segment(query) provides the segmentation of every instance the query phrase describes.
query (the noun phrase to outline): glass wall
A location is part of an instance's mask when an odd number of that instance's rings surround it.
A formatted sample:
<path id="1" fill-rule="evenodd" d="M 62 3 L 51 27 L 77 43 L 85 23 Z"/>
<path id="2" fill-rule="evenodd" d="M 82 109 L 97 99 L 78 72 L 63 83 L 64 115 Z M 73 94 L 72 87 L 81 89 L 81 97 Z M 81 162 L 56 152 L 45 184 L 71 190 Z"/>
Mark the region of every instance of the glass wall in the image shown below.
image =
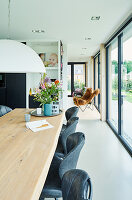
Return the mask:
<path id="1" fill-rule="evenodd" d="M 123 127 L 122 136 L 126 139 L 128 143 L 132 146 L 132 23 L 131 23 L 124 29 L 123 34 L 123 57 L 122 74 L 122 86 L 121 90 L 122 104 L 123 102 L 122 109 L 122 117 Z"/>
<path id="2" fill-rule="evenodd" d="M 98 55 L 95 59 L 95 89 L 99 88 L 98 87 Z M 98 96 L 95 96 L 95 105 L 98 109 Z"/>
<path id="3" fill-rule="evenodd" d="M 100 82 L 101 78 L 100 67 L 100 53 L 98 56 L 98 87 L 100 90 Z M 98 96 L 98 109 L 100 113 L 100 93 Z"/>
<path id="4" fill-rule="evenodd" d="M 67 65 L 67 83 L 68 81 L 67 88 L 68 94 L 70 97 L 71 93 L 71 65 Z"/>
<path id="5" fill-rule="evenodd" d="M 117 37 L 109 46 L 109 56 L 108 54 L 109 60 L 109 70 L 108 75 L 109 73 L 108 81 L 109 94 L 108 92 L 109 99 L 109 106 L 108 104 L 109 110 L 109 117 L 108 115 L 109 120 L 117 130 L 118 128 L 118 42 Z"/>
<path id="6" fill-rule="evenodd" d="M 100 54 L 98 54 L 94 59 L 94 89 L 98 89 L 99 88 L 100 90 L 100 75 L 101 77 L 100 70 Z M 95 105 L 99 112 L 100 112 L 100 94 L 97 96 L 95 96 L 95 100 L 94 101 Z"/>
<path id="7" fill-rule="evenodd" d="M 107 102 L 106 100 L 107 105 L 106 109 L 107 111 L 106 115 L 107 117 L 107 121 L 111 127 L 128 150 L 132 153 L 132 22 L 129 22 L 127 26 L 122 30 L 118 36 L 114 38 L 106 48 L 106 63 L 107 71 L 106 75 L 107 85 Z"/>
<path id="8" fill-rule="evenodd" d="M 74 64 L 74 89 L 76 90 L 77 89 L 81 89 L 85 87 L 85 64 Z"/>
<path id="9" fill-rule="evenodd" d="M 86 84 L 86 63 L 84 62 L 76 63 L 72 62 L 68 62 L 67 69 L 67 81 L 68 85 L 67 83 L 68 96 L 70 97 L 76 94 L 75 93 L 75 92 L 77 93 L 78 91 L 78 94 L 81 89 L 84 91 Z"/>

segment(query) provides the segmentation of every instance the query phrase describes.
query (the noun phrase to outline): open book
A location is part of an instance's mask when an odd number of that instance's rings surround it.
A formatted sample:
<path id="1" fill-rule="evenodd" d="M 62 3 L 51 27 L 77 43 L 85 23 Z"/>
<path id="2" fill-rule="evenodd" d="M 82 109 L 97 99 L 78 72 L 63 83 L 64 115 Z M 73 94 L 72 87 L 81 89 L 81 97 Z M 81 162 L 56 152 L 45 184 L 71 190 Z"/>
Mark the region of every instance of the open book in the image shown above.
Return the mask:
<path id="1" fill-rule="evenodd" d="M 47 129 L 52 128 L 54 127 L 45 120 L 38 120 L 40 121 L 27 122 L 26 125 L 27 128 L 33 130 L 31 131 L 35 132 Z"/>

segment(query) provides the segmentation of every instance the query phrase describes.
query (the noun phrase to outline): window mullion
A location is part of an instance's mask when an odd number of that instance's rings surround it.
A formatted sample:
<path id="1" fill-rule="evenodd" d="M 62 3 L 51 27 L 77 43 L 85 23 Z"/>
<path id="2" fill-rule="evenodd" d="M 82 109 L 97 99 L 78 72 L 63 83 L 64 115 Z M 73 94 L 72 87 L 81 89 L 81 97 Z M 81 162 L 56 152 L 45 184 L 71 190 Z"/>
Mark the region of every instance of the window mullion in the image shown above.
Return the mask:
<path id="1" fill-rule="evenodd" d="M 109 45 L 106 49 L 106 120 L 110 119 L 109 118 L 109 73 L 108 72 L 109 66 L 108 62 L 109 64 L 109 55 L 108 57 L 109 51 Z"/>
<path id="2" fill-rule="evenodd" d="M 121 135 L 122 135 L 122 129 L 123 131 L 122 127 L 123 123 L 122 122 L 122 113 L 123 115 L 122 109 L 123 99 L 121 94 L 122 80 L 122 72 L 123 56 L 123 45 L 122 38 L 123 34 L 121 33 L 118 37 L 118 134 Z"/>

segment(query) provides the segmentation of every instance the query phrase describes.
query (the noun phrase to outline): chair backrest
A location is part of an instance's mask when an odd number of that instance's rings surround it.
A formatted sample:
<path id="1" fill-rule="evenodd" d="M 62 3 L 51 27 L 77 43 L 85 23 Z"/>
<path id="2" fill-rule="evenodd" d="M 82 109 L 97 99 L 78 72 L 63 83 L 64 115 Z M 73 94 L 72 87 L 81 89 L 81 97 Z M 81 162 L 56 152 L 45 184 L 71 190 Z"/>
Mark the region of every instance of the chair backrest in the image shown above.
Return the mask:
<path id="1" fill-rule="evenodd" d="M 85 171 L 77 169 L 72 169 L 74 170 L 67 171 L 64 175 L 62 179 L 62 192 L 63 200 L 92 200 L 92 186 L 91 181 L 88 175 Z"/>
<path id="2" fill-rule="evenodd" d="M 65 116 L 67 121 L 72 118 L 77 116 L 79 109 L 77 106 L 73 106 L 75 107 L 72 107 L 66 110 L 68 111 L 65 112 Z"/>
<path id="3" fill-rule="evenodd" d="M 94 90 L 94 91 L 86 101 L 88 103 L 90 103 L 93 99 L 95 96 L 96 96 L 100 93 L 100 89 L 98 89 Z"/>
<path id="4" fill-rule="evenodd" d="M 66 172 L 71 169 L 75 169 L 77 164 L 78 159 L 80 154 L 80 152 L 85 142 L 85 137 L 83 133 L 81 132 L 77 132 L 72 134 L 67 138 L 67 148 L 68 152 L 66 156 L 63 159 L 60 165 L 59 170 L 59 174 L 60 178 L 62 178 L 65 172 Z"/>
<path id="5" fill-rule="evenodd" d="M 1 117 L 11 111 L 12 109 L 6 106 L 2 105 L 0 105 L 0 117 Z"/>
<path id="6" fill-rule="evenodd" d="M 78 123 L 79 119 L 78 117 L 74 117 L 72 118 L 69 120 L 68 120 L 66 128 L 65 127 L 64 131 L 62 131 L 60 138 L 61 143 L 63 147 L 64 154 L 67 154 L 67 150 L 66 143 L 68 136 L 71 135 L 71 134 L 76 132 L 76 127 Z"/>

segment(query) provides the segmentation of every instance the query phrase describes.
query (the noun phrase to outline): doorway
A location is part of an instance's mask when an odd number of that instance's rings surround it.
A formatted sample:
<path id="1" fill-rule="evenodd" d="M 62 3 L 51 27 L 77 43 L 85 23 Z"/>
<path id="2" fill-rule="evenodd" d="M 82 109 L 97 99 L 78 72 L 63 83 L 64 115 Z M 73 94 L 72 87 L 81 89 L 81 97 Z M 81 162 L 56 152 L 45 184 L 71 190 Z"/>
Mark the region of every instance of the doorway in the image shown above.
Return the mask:
<path id="1" fill-rule="evenodd" d="M 68 97 L 71 97 L 72 96 L 74 91 L 77 89 L 81 89 L 86 86 L 86 63 L 84 62 L 69 62 L 67 68 L 67 80 L 68 82 L 67 87 L 68 93 Z"/>

